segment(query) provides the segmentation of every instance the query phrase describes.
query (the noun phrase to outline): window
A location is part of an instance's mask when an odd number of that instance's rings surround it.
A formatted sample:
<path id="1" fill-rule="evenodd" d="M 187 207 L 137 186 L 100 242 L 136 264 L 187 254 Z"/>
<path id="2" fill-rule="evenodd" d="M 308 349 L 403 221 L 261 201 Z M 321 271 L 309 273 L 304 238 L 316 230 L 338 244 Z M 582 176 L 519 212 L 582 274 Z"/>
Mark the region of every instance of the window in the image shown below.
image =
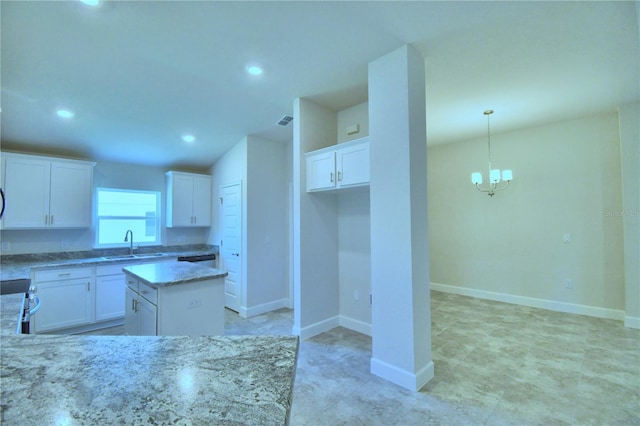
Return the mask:
<path id="1" fill-rule="evenodd" d="M 110 247 L 121 247 L 129 245 L 124 240 L 127 230 L 132 230 L 134 245 L 161 245 L 160 230 L 160 192 L 102 188 L 97 188 L 97 221 L 96 246 L 101 248 Z"/>

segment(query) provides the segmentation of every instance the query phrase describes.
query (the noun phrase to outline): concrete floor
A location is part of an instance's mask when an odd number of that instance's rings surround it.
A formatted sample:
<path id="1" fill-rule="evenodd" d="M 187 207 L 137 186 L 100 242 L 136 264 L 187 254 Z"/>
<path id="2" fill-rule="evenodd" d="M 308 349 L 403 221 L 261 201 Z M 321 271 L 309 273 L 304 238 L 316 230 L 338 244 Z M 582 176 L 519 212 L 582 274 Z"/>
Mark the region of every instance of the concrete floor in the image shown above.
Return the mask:
<path id="1" fill-rule="evenodd" d="M 369 373 L 371 337 L 340 327 L 301 342 L 290 421 L 291 425 L 568 425 L 640 425 L 640 330 L 624 328 L 622 322 L 554 312 L 432 291 L 432 350 L 436 376 L 418 392 L 411 392 Z M 244 320 L 229 310 L 226 315 L 225 334 L 290 334 L 293 323 L 293 311 L 284 309 Z M 121 334 L 117 328 L 104 333 Z"/>

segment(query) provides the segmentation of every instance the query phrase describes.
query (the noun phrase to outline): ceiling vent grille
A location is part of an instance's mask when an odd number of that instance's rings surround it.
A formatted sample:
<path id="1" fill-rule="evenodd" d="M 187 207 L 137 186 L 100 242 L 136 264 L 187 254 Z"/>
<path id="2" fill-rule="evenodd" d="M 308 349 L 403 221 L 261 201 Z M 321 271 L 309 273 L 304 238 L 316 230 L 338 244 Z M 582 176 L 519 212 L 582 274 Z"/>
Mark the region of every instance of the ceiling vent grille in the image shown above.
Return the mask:
<path id="1" fill-rule="evenodd" d="M 283 126 L 287 126 L 293 119 L 293 117 L 288 115 L 284 115 L 277 123 L 279 125 Z"/>

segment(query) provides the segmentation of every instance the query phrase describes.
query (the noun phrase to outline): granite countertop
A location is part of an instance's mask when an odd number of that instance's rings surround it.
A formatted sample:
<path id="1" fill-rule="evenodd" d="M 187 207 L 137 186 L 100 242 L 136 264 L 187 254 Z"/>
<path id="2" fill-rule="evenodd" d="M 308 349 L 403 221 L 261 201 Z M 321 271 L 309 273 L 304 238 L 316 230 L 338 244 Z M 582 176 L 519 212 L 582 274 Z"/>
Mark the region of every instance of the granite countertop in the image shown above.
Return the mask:
<path id="1" fill-rule="evenodd" d="M 124 268 L 125 273 L 132 275 L 146 284 L 155 288 L 207 280 L 225 277 L 228 273 L 217 269 L 188 262 L 174 262 L 166 263 L 149 263 L 129 266 Z"/>
<path id="2" fill-rule="evenodd" d="M 9 280 L 29 278 L 31 270 L 51 269 L 69 267 L 105 265 L 112 264 L 127 264 L 174 258 L 182 256 L 188 256 L 218 254 L 220 249 L 216 246 L 203 244 L 196 245 L 174 246 L 159 246 L 139 248 L 133 252 L 140 257 L 132 258 L 116 258 L 104 259 L 108 257 L 125 255 L 129 250 L 116 249 L 92 250 L 88 251 L 11 255 L 0 255 L 0 280 Z M 162 253 L 161 257 L 156 255 Z"/>
<path id="3" fill-rule="evenodd" d="M 4 336 L 6 335 L 10 336 L 15 334 L 20 321 L 20 318 L 24 304 L 25 293 L 19 293 L 15 294 L 9 294 L 0 296 L 0 335 Z"/>
<path id="4" fill-rule="evenodd" d="M 126 336 L 100 336 L 4 335 L 0 349 L 1 361 L 1 390 L 2 424 L 139 424 L 288 424 L 299 341 L 297 336 L 136 337 Z"/>

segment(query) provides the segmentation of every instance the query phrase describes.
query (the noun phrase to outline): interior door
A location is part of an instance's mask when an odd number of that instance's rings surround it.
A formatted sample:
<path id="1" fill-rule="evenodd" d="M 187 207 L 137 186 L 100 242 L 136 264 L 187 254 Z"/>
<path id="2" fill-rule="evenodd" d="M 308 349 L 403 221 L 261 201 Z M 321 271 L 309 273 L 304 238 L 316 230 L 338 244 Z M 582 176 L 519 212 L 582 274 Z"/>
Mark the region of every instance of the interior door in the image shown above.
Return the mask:
<path id="1" fill-rule="evenodd" d="M 225 279 L 225 306 L 228 308 L 238 312 L 241 306 L 242 288 L 242 249 L 241 245 L 242 239 L 242 189 L 241 182 L 221 187 L 221 239 L 220 252 L 228 274 Z"/>

